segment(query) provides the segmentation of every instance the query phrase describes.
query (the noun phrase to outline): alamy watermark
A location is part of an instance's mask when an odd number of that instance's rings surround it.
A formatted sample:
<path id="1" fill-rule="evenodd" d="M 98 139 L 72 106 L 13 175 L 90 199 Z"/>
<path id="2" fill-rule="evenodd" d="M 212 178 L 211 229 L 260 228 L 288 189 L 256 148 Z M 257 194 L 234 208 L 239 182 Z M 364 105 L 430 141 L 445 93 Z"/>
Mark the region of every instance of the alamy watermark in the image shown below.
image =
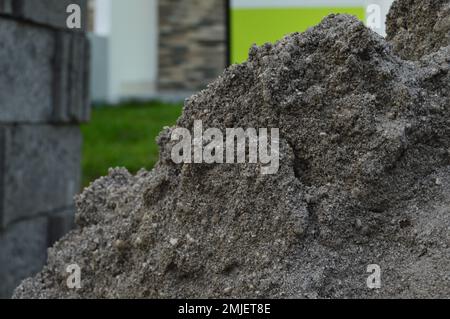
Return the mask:
<path id="1" fill-rule="evenodd" d="M 66 22 L 67 28 L 72 29 L 81 29 L 82 25 L 81 24 L 81 9 L 79 5 L 77 4 L 71 4 L 67 6 L 66 11 L 69 14 L 66 20 Z"/>
<path id="2" fill-rule="evenodd" d="M 269 137 L 269 129 L 265 128 L 256 129 L 254 128 L 227 128 L 224 132 L 216 128 L 210 128 L 204 131 L 202 121 L 194 121 L 193 136 L 187 128 L 175 128 L 171 135 L 171 140 L 177 142 L 173 147 L 171 153 L 171 158 L 174 163 L 179 164 L 183 163 L 188 164 L 192 163 L 197 164 L 203 163 L 210 164 L 216 163 L 217 164 L 227 163 L 228 164 L 257 163 L 261 164 L 261 174 L 277 174 L 279 167 L 279 128 L 271 128 Z"/>
<path id="3" fill-rule="evenodd" d="M 366 21 L 367 27 L 368 27 L 376 31 L 377 30 L 381 29 L 382 25 L 382 10 L 379 4 L 371 4 L 367 6 L 366 11 L 366 16 L 367 14 Z"/>
<path id="4" fill-rule="evenodd" d="M 82 289 L 81 282 L 81 267 L 77 264 L 71 264 L 66 267 L 66 271 L 69 275 L 66 281 L 67 288 L 75 290 Z M 369 289 L 381 289 L 381 267 L 376 264 L 371 264 L 367 266 L 367 273 L 371 274 L 367 277 L 366 284 Z"/>
<path id="5" fill-rule="evenodd" d="M 77 264 L 71 264 L 66 267 L 66 272 L 70 274 L 66 280 L 66 284 L 69 289 L 81 289 L 81 269 L 79 265 Z"/>
<path id="6" fill-rule="evenodd" d="M 366 283 L 368 288 L 371 289 L 380 289 L 381 287 L 381 268 L 379 265 L 375 264 L 371 264 L 367 266 L 367 273 L 371 273 L 368 277 Z"/>

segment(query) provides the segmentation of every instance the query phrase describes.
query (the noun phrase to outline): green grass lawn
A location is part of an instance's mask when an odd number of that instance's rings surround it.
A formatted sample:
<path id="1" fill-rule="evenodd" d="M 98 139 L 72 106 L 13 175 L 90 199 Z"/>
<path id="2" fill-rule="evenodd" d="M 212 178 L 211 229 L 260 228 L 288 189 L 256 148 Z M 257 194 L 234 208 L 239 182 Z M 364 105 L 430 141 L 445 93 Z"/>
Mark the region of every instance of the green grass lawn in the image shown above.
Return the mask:
<path id="1" fill-rule="evenodd" d="M 94 108 L 90 122 L 82 126 L 82 131 L 84 139 L 82 167 L 83 171 L 83 186 L 87 186 L 91 182 L 101 176 L 106 175 L 110 167 L 125 167 L 133 173 L 142 168 L 151 169 L 158 159 L 158 149 L 155 139 L 164 126 L 172 126 L 181 114 L 182 106 L 152 102 L 140 104 L 124 104 L 118 107 L 104 107 Z"/>
<path id="2" fill-rule="evenodd" d="M 332 13 L 345 13 L 354 15 L 363 20 L 365 16 L 365 11 L 362 5 L 361 7 L 349 8 L 330 7 L 320 8 L 264 8 L 250 9 L 236 8 L 231 11 L 232 63 L 241 63 L 247 59 L 250 46 L 255 43 L 261 45 L 267 42 L 273 43 L 288 34 L 295 32 L 302 32 L 311 27 L 319 23 L 323 18 Z"/>

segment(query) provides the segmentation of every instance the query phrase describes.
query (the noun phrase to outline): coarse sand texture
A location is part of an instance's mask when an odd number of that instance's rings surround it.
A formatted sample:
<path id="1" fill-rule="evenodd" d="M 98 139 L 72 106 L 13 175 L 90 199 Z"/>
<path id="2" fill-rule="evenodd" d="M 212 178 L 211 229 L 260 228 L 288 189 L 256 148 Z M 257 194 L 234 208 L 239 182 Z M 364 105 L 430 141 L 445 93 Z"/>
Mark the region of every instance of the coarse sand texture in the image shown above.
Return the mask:
<path id="1" fill-rule="evenodd" d="M 387 40 L 368 29 L 354 17 L 347 15 L 330 15 L 318 25 L 301 34 L 290 34 L 276 43 L 251 48 L 248 61 L 230 67 L 206 89 L 187 100 L 177 126 L 192 130 L 194 121 L 202 120 L 204 128 L 280 128 L 280 167 L 277 174 L 261 175 L 259 164 L 175 164 L 171 159 L 171 128 L 164 130 L 159 137 L 160 161 L 152 171 L 132 176 L 124 169 L 112 169 L 109 176 L 98 179 L 77 198 L 77 228 L 50 249 L 47 266 L 36 277 L 25 280 L 15 293 L 15 298 L 205 298 L 212 297 L 385 298 L 446 297 L 450 296 L 450 39 L 450 2 L 446 0 L 397 0 L 389 15 Z M 76 263 L 82 270 L 82 290 L 67 289 L 66 265 Z M 366 287 L 367 267 L 378 263 L 382 272 L 382 289 L 372 290 Z"/>

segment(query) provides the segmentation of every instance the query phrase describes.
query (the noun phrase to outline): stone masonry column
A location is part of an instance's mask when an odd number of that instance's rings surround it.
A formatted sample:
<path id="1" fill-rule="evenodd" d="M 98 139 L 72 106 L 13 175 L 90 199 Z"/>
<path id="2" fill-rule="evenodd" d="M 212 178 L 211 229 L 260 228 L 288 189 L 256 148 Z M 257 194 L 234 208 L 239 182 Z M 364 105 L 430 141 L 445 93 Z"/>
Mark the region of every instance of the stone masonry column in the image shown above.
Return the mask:
<path id="1" fill-rule="evenodd" d="M 81 169 L 81 146 L 82 142 L 79 124 L 89 119 L 88 69 L 89 61 L 89 47 L 85 34 L 87 0 L 0 0 L 0 298 L 8 298 L 21 280 L 40 270 L 46 260 L 47 248 L 72 228 L 74 209 L 73 196 L 80 191 Z M 69 14 L 66 10 L 69 4 L 78 4 L 81 9 L 82 29 L 68 29 L 66 21 Z"/>

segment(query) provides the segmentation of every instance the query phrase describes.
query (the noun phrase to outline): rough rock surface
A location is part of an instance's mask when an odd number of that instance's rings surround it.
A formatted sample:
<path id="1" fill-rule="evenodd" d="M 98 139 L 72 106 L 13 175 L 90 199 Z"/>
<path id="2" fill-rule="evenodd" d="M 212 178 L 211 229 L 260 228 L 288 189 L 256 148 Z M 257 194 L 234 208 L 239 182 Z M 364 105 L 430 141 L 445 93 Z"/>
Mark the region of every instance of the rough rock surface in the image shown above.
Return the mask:
<path id="1" fill-rule="evenodd" d="M 205 128 L 253 127 L 257 128 L 276 127 L 280 129 L 280 169 L 276 175 L 261 175 L 257 164 L 174 164 L 170 157 L 172 127 L 160 134 L 160 161 L 153 171 L 132 176 L 124 169 L 111 170 L 109 176 L 97 180 L 78 197 L 77 229 L 50 249 L 48 264 L 40 274 L 25 281 L 16 291 L 15 298 L 114 298 L 119 297 L 148 298 L 195 297 L 295 297 L 306 298 L 369 297 L 449 297 L 450 241 L 450 46 L 435 50 L 440 44 L 427 39 L 427 56 L 417 62 L 404 60 L 395 53 L 388 42 L 362 25 L 356 18 L 344 15 L 330 15 L 319 25 L 301 34 L 293 34 L 272 45 L 251 48 L 248 62 L 231 67 L 205 90 L 189 99 L 177 126 L 192 129 L 194 120 L 202 120 Z M 66 286 L 66 264 L 79 264 L 82 270 L 82 290 L 69 290 Z M 368 290 L 366 266 L 377 263 L 382 268 L 382 287 L 378 290 Z M 393 19 L 416 19 L 416 15 L 401 8 Z M 416 2 L 404 0 L 396 4 L 397 9 Z M 409 41 L 415 41 L 414 32 Z"/>
<path id="2" fill-rule="evenodd" d="M 450 0 L 413 0 L 409 1 L 395 1 L 388 17 L 387 27 L 388 33 L 388 40 L 392 42 L 397 53 L 401 56 L 408 59 L 418 59 L 427 54 L 437 51 L 439 48 L 450 45 Z"/>

